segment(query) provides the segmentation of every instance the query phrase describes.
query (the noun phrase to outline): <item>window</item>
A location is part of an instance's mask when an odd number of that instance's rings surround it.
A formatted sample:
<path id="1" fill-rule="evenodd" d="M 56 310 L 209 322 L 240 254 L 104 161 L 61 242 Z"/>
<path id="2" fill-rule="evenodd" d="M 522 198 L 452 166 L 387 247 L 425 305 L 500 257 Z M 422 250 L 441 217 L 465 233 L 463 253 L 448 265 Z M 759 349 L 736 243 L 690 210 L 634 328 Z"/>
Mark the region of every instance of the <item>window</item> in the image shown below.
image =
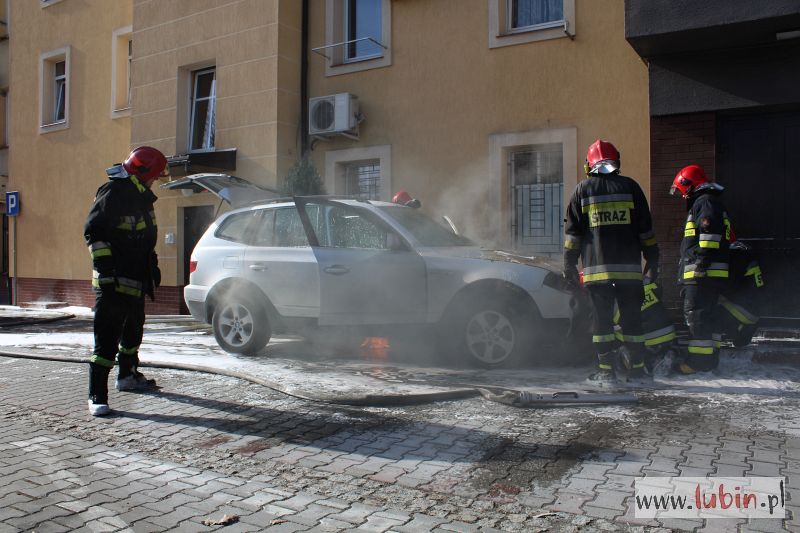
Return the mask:
<path id="1" fill-rule="evenodd" d="M 276 209 L 265 209 L 261 211 L 261 218 L 255 231 L 253 243 L 254 246 L 270 247 L 274 246 L 275 214 Z"/>
<path id="2" fill-rule="evenodd" d="M 549 26 L 553 23 L 560 23 L 564 21 L 563 12 L 563 0 L 505 0 L 508 2 L 507 9 L 508 17 L 507 26 L 510 31 L 520 30 L 535 29 L 536 27 Z"/>
<path id="3" fill-rule="evenodd" d="M 573 128 L 561 128 L 509 133 L 498 133 L 490 136 L 490 155 L 489 208 L 503 215 L 496 217 L 496 224 L 486 232 L 486 238 L 517 250 L 525 255 L 559 256 L 562 252 L 563 240 L 563 220 L 565 197 L 575 189 L 578 179 L 577 129 Z"/>
<path id="4" fill-rule="evenodd" d="M 326 0 L 326 44 L 312 49 L 326 58 L 326 76 L 335 75 L 391 65 L 391 0 Z"/>
<path id="5" fill-rule="evenodd" d="M 275 209 L 274 234 L 274 241 L 273 246 L 286 247 L 300 247 L 309 246 L 308 240 L 296 207 L 288 207 Z"/>
<path id="6" fill-rule="evenodd" d="M 427 247 L 466 246 L 474 246 L 473 242 L 462 236 L 455 234 L 451 229 L 447 228 L 424 215 L 417 209 L 400 206 L 384 206 L 378 208 L 393 218 L 407 231 L 412 234 L 420 246 Z"/>
<path id="7" fill-rule="evenodd" d="M 53 113 L 51 119 L 51 123 L 63 122 L 65 120 L 66 108 L 66 61 L 58 61 L 54 64 L 53 105 Z"/>
<path id="8" fill-rule="evenodd" d="M 45 132 L 67 127 L 69 115 L 69 97 L 70 93 L 69 80 L 70 66 L 69 61 L 70 54 L 69 47 L 42 54 L 40 58 L 40 131 Z"/>
<path id="9" fill-rule="evenodd" d="M 7 148 L 8 142 L 8 93 L 7 89 L 0 89 L 0 149 Z"/>
<path id="10" fill-rule="evenodd" d="M 330 247 L 343 248 L 374 249 L 387 249 L 387 231 L 373 221 L 364 217 L 361 211 L 341 206 L 333 206 L 328 209 L 326 219 L 330 236 Z"/>
<path id="11" fill-rule="evenodd" d="M 391 168 L 391 145 L 386 145 L 340 150 L 330 150 L 325 153 L 325 187 L 331 194 L 353 196 L 368 200 L 390 200 L 392 193 Z"/>
<path id="12" fill-rule="evenodd" d="M 112 118 L 130 115 L 131 99 L 131 75 L 132 53 L 132 26 L 115 30 L 112 34 L 112 86 L 111 114 Z"/>
<path id="13" fill-rule="evenodd" d="M 345 60 L 349 61 L 366 59 L 381 55 L 383 49 L 380 45 L 382 36 L 381 27 L 381 2 L 376 0 L 346 0 L 346 4 L 344 20 L 346 41 L 346 53 Z"/>
<path id="14" fill-rule="evenodd" d="M 349 196 L 354 196 L 364 200 L 378 200 L 380 197 L 380 160 L 369 161 L 353 163 L 345 165 L 344 195 Z"/>
<path id="15" fill-rule="evenodd" d="M 222 239 L 240 243 L 247 243 L 249 239 L 249 229 L 252 222 L 259 213 L 253 210 L 234 214 L 228 217 L 224 220 L 216 231 L 215 236 Z"/>
<path id="16" fill-rule="evenodd" d="M 308 215 L 320 247 L 388 250 L 388 237 L 389 232 L 383 225 L 372 219 L 367 211 L 348 206 L 316 204 L 312 202 L 305 205 L 305 211 Z"/>
<path id="17" fill-rule="evenodd" d="M 574 37 L 575 0 L 488 0 L 489 6 L 489 43 L 492 48 L 564 37 Z"/>
<path id="18" fill-rule="evenodd" d="M 216 78 L 216 68 L 208 68 L 192 72 L 191 121 L 189 147 L 190 151 L 206 151 L 214 149 L 215 133 Z"/>
<path id="19" fill-rule="evenodd" d="M 563 177 L 563 150 L 561 144 L 554 143 L 517 148 L 509 152 L 509 186 L 512 196 L 512 234 L 514 248 L 537 254 L 560 254 L 562 250 L 563 220 L 563 194 L 564 190 Z"/>

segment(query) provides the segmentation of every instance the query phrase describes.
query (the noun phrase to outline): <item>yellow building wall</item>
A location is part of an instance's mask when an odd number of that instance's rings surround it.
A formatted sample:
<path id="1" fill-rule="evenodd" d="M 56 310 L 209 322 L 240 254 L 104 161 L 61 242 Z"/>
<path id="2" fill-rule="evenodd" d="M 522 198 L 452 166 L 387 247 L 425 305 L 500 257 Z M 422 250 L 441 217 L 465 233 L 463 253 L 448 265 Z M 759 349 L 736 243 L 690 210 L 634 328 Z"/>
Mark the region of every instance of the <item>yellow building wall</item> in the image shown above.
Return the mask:
<path id="1" fill-rule="evenodd" d="M 17 261 L 19 277 L 70 279 L 91 279 L 91 263 L 83 237 L 83 225 L 97 188 L 106 180 L 104 169 L 125 157 L 129 148 L 130 118 L 111 119 L 111 58 L 112 30 L 131 25 L 132 0 L 103 0 L 61 1 L 45 7 L 38 1 L 11 1 L 9 16 L 10 89 L 9 94 L 9 190 L 20 191 L 21 213 L 17 220 Z M 40 54 L 66 46 L 71 48 L 70 64 L 69 128 L 44 133 L 39 132 L 39 99 Z"/>
<path id="2" fill-rule="evenodd" d="M 622 172 L 636 179 L 649 192 L 649 131 L 647 67 L 624 39 L 624 3 L 620 0 L 575 0 L 574 40 L 561 38 L 490 49 L 487 0 L 445 0 L 415 1 L 395 0 L 391 2 L 391 66 L 347 74 L 325 77 L 325 59 L 313 53 L 310 59 L 310 97 L 346 92 L 357 94 L 365 121 L 361 124 L 359 142 L 341 138 L 315 143 L 314 161 L 321 174 L 325 168 L 325 151 L 391 144 L 392 190 L 405 189 L 423 201 L 423 208 L 436 214 L 448 213 L 477 236 L 501 242 L 508 236 L 508 184 L 503 170 L 489 167 L 492 135 L 575 127 L 578 139 L 573 153 L 575 174 L 565 176 L 565 196 L 571 195 L 582 168 L 588 146 L 598 137 L 615 143 L 622 155 Z M 324 0 L 312 0 L 310 47 L 326 44 Z"/>
<path id="3" fill-rule="evenodd" d="M 167 154 L 187 154 L 191 71 L 215 65 L 217 102 L 215 149 L 237 148 L 236 170 L 230 173 L 264 186 L 275 187 L 295 156 L 299 110 L 300 0 L 134 0 L 134 53 L 132 82 L 133 106 L 131 141 L 133 145 L 152 145 Z M 206 192 L 189 196 L 155 188 L 160 199 L 156 204 L 160 233 L 174 233 L 177 237 L 174 244 L 160 244 L 158 250 L 165 285 L 183 284 L 183 207 L 218 204 L 218 200 Z"/>

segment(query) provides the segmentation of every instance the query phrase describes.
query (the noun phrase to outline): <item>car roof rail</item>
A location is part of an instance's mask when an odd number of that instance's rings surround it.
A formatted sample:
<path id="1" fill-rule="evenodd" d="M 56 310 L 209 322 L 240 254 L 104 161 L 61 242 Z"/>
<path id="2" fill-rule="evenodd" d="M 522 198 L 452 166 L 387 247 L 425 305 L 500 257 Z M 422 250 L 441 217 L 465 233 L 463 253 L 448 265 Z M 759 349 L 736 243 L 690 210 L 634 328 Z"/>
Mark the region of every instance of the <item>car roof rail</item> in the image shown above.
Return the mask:
<path id="1" fill-rule="evenodd" d="M 365 203 L 369 203 L 371 200 L 363 198 L 358 196 L 350 195 L 297 195 L 298 198 L 300 198 L 312 200 L 316 199 L 323 200 L 352 200 Z"/>
<path id="2" fill-rule="evenodd" d="M 293 202 L 296 198 L 300 198 L 310 200 L 351 200 L 366 203 L 371 203 L 371 200 L 351 195 L 297 195 L 295 196 L 287 196 L 265 199 L 259 199 L 238 205 L 237 208 L 248 207 L 255 205 L 273 204 L 276 203 Z"/>

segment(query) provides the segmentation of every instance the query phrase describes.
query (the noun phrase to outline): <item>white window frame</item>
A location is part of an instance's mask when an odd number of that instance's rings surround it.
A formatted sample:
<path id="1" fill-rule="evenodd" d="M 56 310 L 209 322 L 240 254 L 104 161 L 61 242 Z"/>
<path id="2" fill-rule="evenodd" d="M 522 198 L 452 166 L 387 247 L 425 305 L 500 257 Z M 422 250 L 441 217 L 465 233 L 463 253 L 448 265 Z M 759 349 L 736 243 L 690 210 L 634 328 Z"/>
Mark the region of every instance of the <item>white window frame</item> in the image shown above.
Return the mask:
<path id="1" fill-rule="evenodd" d="M 217 94 L 216 90 L 217 74 L 217 69 L 216 65 L 211 65 L 206 67 L 193 70 L 190 73 L 189 86 L 190 90 L 189 107 L 189 126 L 187 138 L 187 151 L 192 153 L 213 152 L 216 148 L 216 114 Z M 214 124 L 215 138 L 214 143 L 211 147 L 197 148 L 192 148 L 192 142 L 195 125 L 196 86 L 197 76 L 211 71 L 214 71 L 214 82 L 212 86 L 212 96 L 205 98 L 213 102 L 213 104 L 210 109 L 214 111 Z"/>
<path id="2" fill-rule="evenodd" d="M 380 167 L 380 182 L 379 199 L 383 201 L 390 201 L 392 193 L 391 162 L 391 145 L 381 145 L 368 147 L 338 150 L 325 151 L 325 187 L 329 194 L 344 194 L 343 187 L 347 167 L 358 162 L 378 160 Z"/>
<path id="3" fill-rule="evenodd" d="M 562 205 L 566 205 L 569 197 L 577 185 L 578 170 L 577 141 L 577 129 L 573 127 L 565 128 L 533 130 L 522 132 L 490 134 L 489 181 L 489 207 L 491 211 L 506 214 L 495 218 L 494 237 L 502 246 L 509 247 L 513 245 L 510 227 L 513 206 L 509 205 L 510 192 L 509 188 L 510 182 L 508 160 L 510 153 L 528 146 L 561 143 L 563 158 L 563 191 Z"/>
<path id="4" fill-rule="evenodd" d="M 380 42 L 383 47 L 374 55 L 351 58 L 347 58 L 347 29 L 347 0 L 326 0 L 325 22 L 326 26 L 326 45 L 315 50 L 324 58 L 326 67 L 325 72 L 326 76 L 332 76 L 390 66 L 392 62 L 391 45 L 391 18 L 392 4 L 391 0 L 377 0 L 382 2 L 381 7 L 381 33 Z"/>
<path id="5" fill-rule="evenodd" d="M 574 38 L 575 30 L 575 0 L 563 0 L 563 20 L 516 28 L 511 28 L 511 14 L 509 8 L 511 0 L 487 0 L 489 13 L 489 47 L 494 48 L 560 38 Z"/>
<path id="6" fill-rule="evenodd" d="M 40 54 L 39 104 L 39 133 L 46 133 L 64 129 L 69 127 L 71 82 L 70 75 L 71 66 L 70 55 L 70 46 L 57 49 Z M 65 87 L 64 120 L 52 121 L 52 115 L 55 111 L 53 85 L 55 81 L 55 65 L 61 61 L 65 63 L 64 83 Z"/>
<path id="7" fill-rule="evenodd" d="M 115 29 L 112 33 L 112 64 L 111 95 L 111 118 L 113 119 L 130 116 L 131 112 L 131 71 L 132 53 L 128 51 L 132 40 L 132 26 Z M 127 96 L 126 101 L 122 103 L 120 97 L 120 84 L 127 84 Z M 126 58 L 124 69 L 121 60 L 122 56 Z M 125 50 L 121 47 L 125 44 Z"/>

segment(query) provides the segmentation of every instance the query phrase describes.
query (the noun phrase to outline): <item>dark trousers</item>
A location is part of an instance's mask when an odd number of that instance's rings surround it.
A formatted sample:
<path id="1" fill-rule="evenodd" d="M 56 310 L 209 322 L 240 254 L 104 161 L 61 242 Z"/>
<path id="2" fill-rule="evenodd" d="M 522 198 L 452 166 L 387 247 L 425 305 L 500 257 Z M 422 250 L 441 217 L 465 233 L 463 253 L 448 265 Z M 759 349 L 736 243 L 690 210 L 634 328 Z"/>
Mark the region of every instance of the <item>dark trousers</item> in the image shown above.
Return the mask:
<path id="1" fill-rule="evenodd" d="M 683 286 L 683 294 L 684 318 L 689 329 L 690 337 L 687 350 L 686 364 L 696 371 L 707 371 L 715 369 L 719 362 L 719 350 L 721 335 L 715 334 L 714 329 L 716 325 L 716 310 L 719 299 L 720 291 L 715 285 L 702 283 Z"/>
<path id="2" fill-rule="evenodd" d="M 589 285 L 588 290 L 593 306 L 593 342 L 598 358 L 598 364 L 601 369 L 609 370 L 613 368 L 613 361 L 611 352 L 616 348 L 618 342 L 614 334 L 614 317 L 615 301 L 620 313 L 620 324 L 623 334 L 623 340 L 631 355 L 632 368 L 643 368 L 643 343 L 641 309 L 644 297 L 644 291 L 642 283 L 620 283 L 618 284 L 605 284 Z"/>
<path id="3" fill-rule="evenodd" d="M 138 365 L 138 351 L 141 343 L 145 318 L 144 299 L 115 293 L 103 293 L 98 291 L 96 297 L 94 320 L 94 348 L 90 363 L 89 395 L 98 398 L 101 403 L 106 403 L 108 395 L 108 376 L 117 358 L 119 362 L 118 377 L 123 378 L 132 374 Z"/>

